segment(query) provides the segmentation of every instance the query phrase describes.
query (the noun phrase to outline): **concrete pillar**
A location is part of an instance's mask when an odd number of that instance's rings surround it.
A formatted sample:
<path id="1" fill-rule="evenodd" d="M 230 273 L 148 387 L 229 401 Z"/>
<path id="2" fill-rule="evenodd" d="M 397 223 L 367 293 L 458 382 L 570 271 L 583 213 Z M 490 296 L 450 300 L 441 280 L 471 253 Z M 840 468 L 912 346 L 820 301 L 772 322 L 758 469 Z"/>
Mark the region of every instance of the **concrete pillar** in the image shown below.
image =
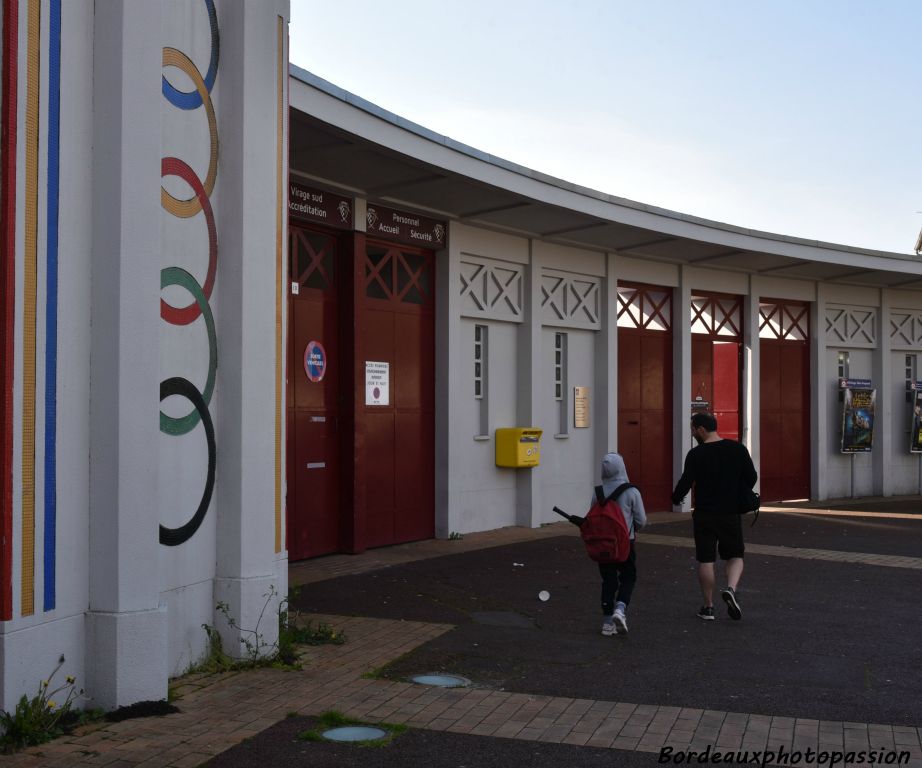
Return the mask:
<path id="1" fill-rule="evenodd" d="M 758 276 L 750 275 L 749 294 L 744 300 L 743 337 L 743 400 L 742 404 L 743 428 L 742 441 L 749 450 L 757 470 L 760 471 L 760 342 L 759 331 L 761 318 L 760 313 L 761 290 Z"/>
<path id="2" fill-rule="evenodd" d="M 460 371 L 461 322 L 460 275 L 461 250 L 452 231 L 454 225 L 449 222 L 448 249 L 436 254 L 436 337 L 440 342 L 436 344 L 435 463 L 435 533 L 437 538 L 448 538 L 452 531 L 463 530 L 459 497 L 457 468 L 461 465 L 461 436 L 470 431 L 470 425 L 460 424 L 458 409 L 451 406 L 462 396 L 463 384 L 453 372 Z"/>
<path id="3" fill-rule="evenodd" d="M 674 450 L 673 477 L 677 481 L 683 470 L 685 455 L 692 446 L 692 440 L 690 435 L 691 381 L 691 286 L 688 267 L 681 266 L 679 276 L 679 285 L 674 294 L 672 324 L 674 357 L 673 362 L 674 397 L 673 440 Z M 681 511 L 691 510 L 691 493 L 684 500 Z"/>
<path id="4" fill-rule="evenodd" d="M 533 241 L 529 241 L 529 264 L 523 275 L 524 321 L 518 328 L 517 351 L 517 426 L 523 427 L 536 426 L 540 420 L 539 405 L 541 374 L 541 297 L 540 292 L 542 263 L 533 246 Z M 540 501 L 540 466 L 528 469 L 516 469 L 516 525 L 536 528 L 541 523 L 541 515 L 537 508 Z M 542 442 L 546 442 L 550 435 L 542 435 Z"/>
<path id="5" fill-rule="evenodd" d="M 268 649 L 278 636 L 275 615 L 279 599 L 287 594 L 287 557 L 284 526 L 284 382 L 287 257 L 287 50 L 289 5 L 287 0 L 268 0 L 257 3 L 227 0 L 221 4 L 221 76 L 217 115 L 220 134 L 219 201 L 217 212 L 220 261 L 220 310 L 217 325 L 220 353 L 216 387 L 220 445 L 217 473 L 217 523 L 215 600 L 228 604 L 230 614 L 244 630 L 258 628 Z M 228 627 L 220 615 L 214 616 L 228 652 L 240 651 L 240 631 Z"/>
<path id="6" fill-rule="evenodd" d="M 155 449 L 159 438 L 158 412 L 160 371 L 158 353 L 160 270 L 161 49 L 158 32 L 162 25 L 162 3 L 123 3 L 119 0 L 96 0 L 94 24 L 93 121 L 93 217 L 90 427 L 89 609 L 86 624 L 86 688 L 93 693 L 93 707 L 112 708 L 142 700 L 160 700 L 167 696 L 167 654 L 166 611 L 159 606 L 158 547 L 158 467 Z"/>
<path id="7" fill-rule="evenodd" d="M 816 500 L 823 500 L 829 498 L 827 472 L 830 447 L 828 437 L 830 431 L 827 422 L 828 397 L 835 397 L 830 374 L 827 370 L 826 334 L 825 323 L 827 289 L 824 283 L 818 283 L 816 287 L 816 300 L 811 308 L 810 326 L 811 330 L 811 380 L 812 384 L 811 423 L 811 442 L 813 449 L 811 460 L 811 485 Z"/>
<path id="8" fill-rule="evenodd" d="M 594 397 L 595 414 L 594 419 L 594 455 L 599 458 L 610 450 L 615 450 L 617 446 L 618 403 L 617 330 L 618 297 L 617 290 L 616 258 L 614 254 L 606 254 L 606 271 L 600 288 L 601 318 L 601 331 L 594 335 L 595 366 Z"/>
<path id="9" fill-rule="evenodd" d="M 890 459 L 892 448 L 901 437 L 893 431 L 893 408 L 904 406 L 904 400 L 894 401 L 895 392 L 892 379 L 890 318 L 891 306 L 890 291 L 881 288 L 878 315 L 878 342 L 873 354 L 873 383 L 877 390 L 877 396 L 872 457 L 872 486 L 874 495 L 891 496 L 892 492 L 893 463 Z"/>

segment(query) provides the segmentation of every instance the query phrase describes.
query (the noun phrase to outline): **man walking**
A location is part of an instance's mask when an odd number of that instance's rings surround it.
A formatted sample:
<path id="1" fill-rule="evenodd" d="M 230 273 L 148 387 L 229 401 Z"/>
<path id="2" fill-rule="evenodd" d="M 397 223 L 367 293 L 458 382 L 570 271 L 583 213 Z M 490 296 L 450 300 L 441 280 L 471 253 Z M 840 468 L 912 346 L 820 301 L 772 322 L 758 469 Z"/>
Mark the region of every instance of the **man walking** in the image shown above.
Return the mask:
<path id="1" fill-rule="evenodd" d="M 695 505 L 693 516 L 693 526 L 699 582 L 705 603 L 697 615 L 704 620 L 714 620 L 713 595 L 715 584 L 715 562 L 718 554 L 726 563 L 727 587 L 720 591 L 731 619 L 740 620 L 742 615 L 736 592 L 743 570 L 744 545 L 739 511 L 740 493 L 743 487 L 752 488 L 757 480 L 757 474 L 748 450 L 740 443 L 719 437 L 716 417 L 708 413 L 698 412 L 691 417 L 692 434 L 698 444 L 689 451 L 685 459 L 684 470 L 672 494 L 672 504 L 679 505 L 694 485 Z"/>

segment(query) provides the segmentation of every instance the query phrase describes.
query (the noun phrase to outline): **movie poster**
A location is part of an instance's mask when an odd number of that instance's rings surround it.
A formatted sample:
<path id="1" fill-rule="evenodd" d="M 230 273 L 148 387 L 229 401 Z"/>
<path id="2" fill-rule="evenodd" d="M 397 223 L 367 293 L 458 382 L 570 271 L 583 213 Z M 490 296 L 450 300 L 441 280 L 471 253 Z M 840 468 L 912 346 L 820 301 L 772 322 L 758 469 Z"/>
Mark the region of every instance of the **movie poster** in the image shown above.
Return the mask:
<path id="1" fill-rule="evenodd" d="M 868 452 L 872 450 L 876 397 L 876 389 L 854 387 L 848 384 L 844 387 L 844 403 L 843 412 L 841 453 L 849 453 Z"/>
<path id="2" fill-rule="evenodd" d="M 922 391 L 917 383 L 917 385 L 913 392 L 913 405 L 911 417 L 910 450 L 911 453 L 922 453 Z"/>

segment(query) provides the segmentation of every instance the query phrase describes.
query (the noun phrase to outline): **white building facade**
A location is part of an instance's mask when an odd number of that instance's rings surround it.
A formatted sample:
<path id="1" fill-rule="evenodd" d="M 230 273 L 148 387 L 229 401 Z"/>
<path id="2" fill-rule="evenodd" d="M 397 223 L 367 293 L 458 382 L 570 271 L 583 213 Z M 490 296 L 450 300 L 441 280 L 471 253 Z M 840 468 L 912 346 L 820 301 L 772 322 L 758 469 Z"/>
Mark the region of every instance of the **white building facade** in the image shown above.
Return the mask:
<path id="1" fill-rule="evenodd" d="M 267 595 L 287 593 L 283 505 L 283 326 L 281 282 L 287 142 L 287 0 L 252 3 L 237 0 L 125 3 L 115 0 L 3 0 L 2 182 L 3 466 L 0 500 L 0 708 L 11 710 L 22 693 L 33 694 L 64 654 L 59 680 L 73 674 L 96 708 L 166 698 L 168 676 L 181 673 L 206 653 L 205 623 L 221 627 L 227 648 L 239 643 L 215 608 L 223 600 L 241 627 L 252 628 Z"/>
<path id="2" fill-rule="evenodd" d="M 651 509 L 664 509 L 689 444 L 688 416 L 695 407 L 717 412 L 722 433 L 750 446 L 766 500 L 919 493 L 922 454 L 912 453 L 914 391 L 922 345 L 922 259 L 745 230 L 607 196 L 491 157 L 394 116 L 287 63 L 287 2 L 234 0 L 126 3 L 113 0 L 4 0 L 0 252 L 3 324 L 0 519 L 0 708 L 9 709 L 53 669 L 59 656 L 98 707 L 166 698 L 168 677 L 183 672 L 207 652 L 202 623 L 218 626 L 231 650 L 240 642 L 215 606 L 224 602 L 240 628 L 250 628 L 286 594 L 288 560 L 556 519 L 551 507 L 584 510 L 604 452 L 619 450 Z M 842 454 L 843 378 L 875 390 L 873 442 L 866 451 Z M 538 465 L 497 466 L 497 429 L 529 430 L 521 447 Z"/>
<path id="3" fill-rule="evenodd" d="M 688 417 L 697 408 L 716 413 L 722 434 L 745 442 L 758 466 L 764 501 L 920 493 L 921 455 L 912 451 L 914 391 L 922 345 L 922 260 L 913 255 L 878 252 L 746 230 L 608 196 L 505 162 L 410 123 L 297 68 L 291 68 L 291 183 L 312 187 L 315 197 L 332 192 L 346 197 L 353 215 L 339 252 L 359 253 L 350 290 L 356 307 L 371 284 L 360 255 L 388 237 L 365 211 L 383 208 L 444 223 L 447 241 L 434 248 L 434 352 L 422 350 L 415 367 L 432 370 L 435 401 L 433 532 L 440 537 L 516 524 L 534 526 L 557 519 L 551 507 L 582 510 L 604 452 L 618 449 L 652 509 L 671 509 L 669 495 L 690 444 Z M 332 551 L 357 551 L 381 543 L 363 541 L 362 518 L 378 514 L 389 491 L 374 494 L 373 509 L 363 500 L 380 485 L 357 474 L 340 487 L 348 521 Z M 843 453 L 843 380 L 875 390 L 873 440 L 856 451 Z M 378 414 L 362 397 L 362 321 L 356 320 L 357 336 L 342 354 L 355 359 L 354 439 L 344 451 L 359 465 L 374 460 L 364 447 L 376 427 L 362 420 Z M 540 465 L 529 468 L 497 467 L 496 430 L 511 427 L 541 429 Z M 291 231 L 323 230 L 323 220 L 292 209 Z M 288 521 L 292 531 L 304 528 L 299 505 L 289 497 Z M 310 471 L 295 462 L 288 484 Z M 394 362 L 391 375 L 399 381 L 401 365 Z M 335 337 L 335 326 L 315 331 Z M 290 381 L 302 374 L 292 365 Z"/>

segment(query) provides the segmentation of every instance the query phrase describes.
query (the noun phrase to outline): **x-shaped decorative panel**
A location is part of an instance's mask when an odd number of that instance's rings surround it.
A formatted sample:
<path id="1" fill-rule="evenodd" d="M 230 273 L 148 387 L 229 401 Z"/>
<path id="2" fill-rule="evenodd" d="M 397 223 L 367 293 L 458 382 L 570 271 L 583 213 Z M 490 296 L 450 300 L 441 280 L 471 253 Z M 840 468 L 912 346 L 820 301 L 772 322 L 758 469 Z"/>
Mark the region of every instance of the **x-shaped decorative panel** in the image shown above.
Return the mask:
<path id="1" fill-rule="evenodd" d="M 863 309 L 840 307 L 827 307 L 825 315 L 826 321 L 826 345 L 845 345 L 855 347 L 874 347 L 876 343 L 876 311 L 872 309 Z"/>
<path id="2" fill-rule="evenodd" d="M 596 277 L 563 273 L 552 270 L 545 270 L 542 275 L 541 292 L 542 322 L 547 325 L 596 329 L 600 329 L 600 280 Z"/>
<path id="3" fill-rule="evenodd" d="M 805 303 L 795 303 L 783 301 L 762 301 L 759 307 L 759 337 L 764 338 L 791 341 L 806 341 L 809 337 L 809 305 Z"/>
<path id="4" fill-rule="evenodd" d="M 704 294 L 696 294 L 691 297 L 691 333 L 700 334 L 729 339 L 742 339 L 742 297 L 727 297 Z"/>
<path id="5" fill-rule="evenodd" d="M 522 265 L 466 255 L 461 259 L 460 280 L 460 291 L 463 315 L 521 322 L 523 318 L 523 289 L 522 285 L 523 269 Z"/>
<path id="6" fill-rule="evenodd" d="M 906 349 L 917 350 L 922 348 L 922 313 L 917 311 L 901 310 L 893 310 L 890 315 L 891 337 L 891 346 L 896 349 Z"/>
<path id="7" fill-rule="evenodd" d="M 640 287 L 619 285 L 617 290 L 618 298 L 618 309 L 617 326 L 627 328 L 640 328 L 648 330 L 667 331 L 671 328 L 671 290 L 664 288 Z"/>

